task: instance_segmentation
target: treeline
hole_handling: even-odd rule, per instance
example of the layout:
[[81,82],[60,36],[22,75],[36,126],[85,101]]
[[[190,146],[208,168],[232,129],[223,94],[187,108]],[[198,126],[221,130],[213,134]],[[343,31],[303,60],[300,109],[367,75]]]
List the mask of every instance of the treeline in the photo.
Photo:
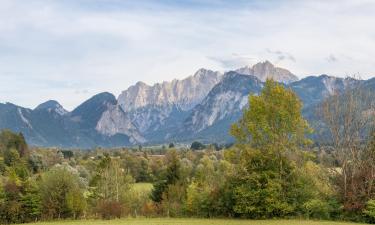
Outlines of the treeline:
[[[157,217],[163,216],[174,217],[217,217],[262,219],[273,218],[307,218],[375,222],[375,134],[372,130],[374,114],[373,105],[368,103],[364,92],[353,90],[330,98],[322,105],[320,113],[331,144],[326,146],[312,147],[312,142],[308,137],[313,132],[309,125],[301,116],[302,104],[293,92],[274,82],[268,80],[260,96],[249,96],[250,107],[244,111],[242,119],[232,126],[231,133],[236,139],[234,146],[205,145],[195,142],[190,149],[177,149],[173,144],[160,149],[128,149],[80,151],[28,148],[22,134],[15,134],[9,131],[3,131],[0,135],[0,223],[14,223],[58,219],[100,218],[108,219],[132,216]],[[152,183],[152,190],[149,189],[147,183]]]

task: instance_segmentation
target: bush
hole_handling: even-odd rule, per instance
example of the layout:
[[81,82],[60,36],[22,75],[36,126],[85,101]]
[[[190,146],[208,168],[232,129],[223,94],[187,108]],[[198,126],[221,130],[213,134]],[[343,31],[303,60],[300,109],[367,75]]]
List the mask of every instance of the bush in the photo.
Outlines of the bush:
[[121,203],[117,201],[108,201],[102,200],[104,201],[100,201],[97,206],[97,212],[101,217],[103,219],[109,219],[120,218],[122,214],[123,210],[123,207]]
[[303,205],[303,207],[308,218],[323,219],[328,219],[330,214],[330,207],[328,203],[318,199],[313,199],[311,200],[310,200]]
[[373,223],[375,223],[375,200],[369,200],[366,205],[366,207],[364,211],[363,211],[367,218],[368,222]]

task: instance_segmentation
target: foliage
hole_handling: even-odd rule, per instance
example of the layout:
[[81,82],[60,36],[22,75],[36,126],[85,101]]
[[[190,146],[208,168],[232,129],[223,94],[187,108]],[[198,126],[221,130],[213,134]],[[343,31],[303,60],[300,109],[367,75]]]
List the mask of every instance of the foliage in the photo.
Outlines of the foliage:
[[318,199],[313,199],[304,203],[303,207],[305,208],[305,212],[308,217],[308,218],[327,219],[329,218],[329,205],[328,203]]
[[155,202],[159,203],[163,200],[163,196],[168,189],[168,186],[176,184],[180,176],[180,163],[176,150],[172,150],[168,152],[166,159],[167,163],[167,167],[165,173],[162,178],[157,182],[154,185],[151,195],[151,199]]
[[369,200],[366,204],[366,207],[363,212],[364,212],[364,214],[368,217],[368,221],[372,223],[375,223],[375,200],[371,200],[373,199]]
[[122,215],[123,207],[121,203],[117,201],[111,200],[100,200],[97,206],[97,211],[100,215],[102,219],[107,219],[120,218]]
[[195,150],[201,150],[206,148],[206,146],[200,142],[196,141],[194,141],[191,145],[190,149]]
[[[302,105],[294,93],[284,86],[268,80],[259,96],[249,96],[249,107],[244,110],[243,117],[233,125],[231,132],[237,141],[233,144],[227,145],[213,144],[206,146],[198,142],[192,143],[191,149],[184,148],[182,144],[174,144],[152,147],[106,149],[100,147],[90,150],[63,150],[55,148],[28,148],[22,134],[17,134],[7,131],[0,132],[0,223],[18,223],[61,218],[96,218],[111,219],[125,217],[200,217],[255,218],[259,219],[278,218],[347,219],[359,221],[375,222],[374,186],[375,134],[368,136],[352,127],[348,130],[356,137],[361,137],[361,141],[346,142],[349,145],[311,146],[311,142],[307,137],[311,130],[301,115]],[[212,220],[212,223],[239,224],[250,222],[243,220]],[[166,220],[160,219],[159,223],[176,224],[181,220]],[[189,220],[185,223],[205,224],[207,220]],[[272,224],[281,224],[285,221],[271,220]],[[354,111],[348,110],[348,116]],[[352,117],[346,116],[348,122]],[[288,220],[287,224],[295,223]]]
[[256,218],[265,218],[284,217],[298,214],[301,210],[301,206],[313,197],[308,190],[315,188],[314,183],[309,183],[299,171],[297,164],[304,165],[306,161],[301,150],[307,147],[310,141],[305,135],[309,133],[310,129],[307,123],[303,118],[301,114],[302,104],[294,93],[290,90],[285,89],[283,86],[271,80],[267,80],[264,88],[259,96],[249,96],[249,108],[244,111],[243,116],[238,123],[233,125],[231,132],[237,141],[237,146],[241,149],[240,154],[240,158],[234,191],[234,212],[245,217]]
[[43,175],[41,181],[40,185],[40,189],[44,214],[48,218],[64,218],[73,217],[75,218],[82,214],[85,209],[85,201],[81,187],[80,181],[77,175],[73,173],[64,167],[55,167]]

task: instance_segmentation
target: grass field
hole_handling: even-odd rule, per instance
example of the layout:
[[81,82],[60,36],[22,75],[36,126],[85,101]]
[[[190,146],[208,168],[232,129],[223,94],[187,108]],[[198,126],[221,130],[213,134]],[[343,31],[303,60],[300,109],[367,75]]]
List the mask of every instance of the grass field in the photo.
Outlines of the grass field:
[[139,192],[142,192],[146,194],[150,193],[153,187],[152,183],[135,183],[133,189]]
[[39,223],[34,223],[30,225],[54,225],[58,224],[67,225],[191,225],[189,224],[196,225],[321,225],[344,225],[357,224],[355,223],[336,222],[326,221],[314,221],[292,220],[251,220],[217,219],[179,219],[155,218],[151,219],[146,218],[134,219],[110,220],[106,221],[100,220],[88,220],[66,221],[59,221]]

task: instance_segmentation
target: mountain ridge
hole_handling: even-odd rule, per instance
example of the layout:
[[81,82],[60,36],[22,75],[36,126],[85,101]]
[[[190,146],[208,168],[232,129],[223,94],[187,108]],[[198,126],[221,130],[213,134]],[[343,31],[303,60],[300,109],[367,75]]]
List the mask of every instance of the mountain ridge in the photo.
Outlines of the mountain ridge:
[[46,101],[33,109],[29,109],[9,103],[0,105],[0,129],[11,129],[17,132],[22,132],[32,145],[43,146],[51,146],[71,148],[90,148],[98,146],[116,147],[143,144],[174,142],[187,142],[195,140],[200,140],[206,142],[228,142],[232,140],[228,133],[230,124],[236,121],[240,118],[243,109],[248,103],[248,94],[259,94],[264,84],[264,80],[274,71],[275,75],[270,76],[297,93],[304,105],[303,115],[314,125],[316,117],[311,113],[321,101],[335,92],[360,84],[371,87],[375,87],[375,78],[366,81],[349,78],[339,78],[327,75],[309,76],[299,80],[288,70],[273,66],[270,62],[265,61],[246,68],[253,68],[254,74],[250,74],[251,70],[245,71],[239,69],[222,73],[204,69],[200,69],[193,75],[181,80],[166,81],[152,85],[148,85],[141,81],[123,91],[118,98],[108,92],[99,93],[85,101],[70,112],[66,110],[55,100]]

